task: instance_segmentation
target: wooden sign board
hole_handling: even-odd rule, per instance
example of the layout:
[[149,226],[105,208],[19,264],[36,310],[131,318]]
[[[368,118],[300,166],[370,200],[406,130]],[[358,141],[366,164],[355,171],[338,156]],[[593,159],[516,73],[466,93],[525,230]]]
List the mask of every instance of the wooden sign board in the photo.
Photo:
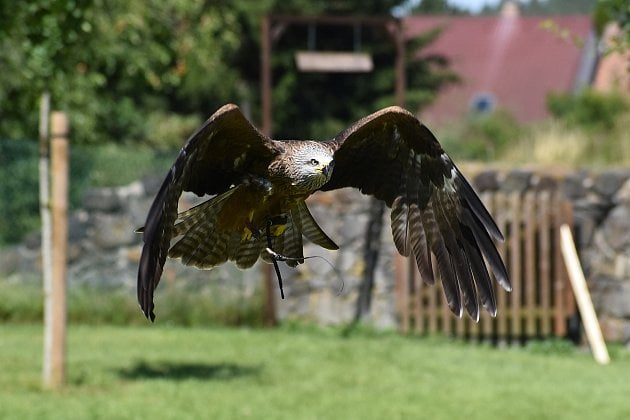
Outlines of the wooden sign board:
[[352,52],[334,52],[312,51],[298,51],[295,56],[296,64],[299,70],[303,72],[332,72],[355,73],[364,73],[373,71],[373,63],[371,55],[366,53]]

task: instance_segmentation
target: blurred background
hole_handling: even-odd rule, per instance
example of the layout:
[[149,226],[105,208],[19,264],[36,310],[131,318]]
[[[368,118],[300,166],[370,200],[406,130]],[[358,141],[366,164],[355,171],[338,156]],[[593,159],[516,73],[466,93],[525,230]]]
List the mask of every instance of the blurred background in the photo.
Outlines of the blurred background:
[[[1,5],[0,24],[0,240],[0,418],[182,417],[324,418],[503,417],[584,417],[623,418],[629,416],[627,375],[630,359],[625,348],[630,338],[630,6],[625,0],[483,0],[188,1],[42,0]],[[227,102],[237,103],[252,122],[279,138],[329,138],[358,119],[387,105],[402,104],[431,129],[481,195],[508,239],[500,248],[516,288],[511,295],[497,289],[499,317],[484,315],[478,324],[448,314],[439,287],[427,288],[392,245],[388,212],[354,190],[314,195],[308,204],[321,226],[342,248],[337,253],[307,245],[305,255],[318,255],[295,270],[284,267],[286,301],[267,286],[269,273],[264,263],[242,272],[230,264],[204,272],[168,260],[156,298],[157,324],[148,326],[135,301],[136,273],[141,247],[135,228],[142,226],[152,200],[184,140],[215,110]],[[43,303],[38,160],[40,104],[44,93],[50,94],[52,110],[65,112],[69,119],[70,162],[68,248],[68,350],[66,387],[60,392],[47,393],[41,385]],[[617,368],[597,368],[586,353],[579,314],[559,250],[558,232],[561,222],[571,225],[600,324]],[[314,70],[325,51],[367,61],[368,67]],[[264,69],[269,69],[270,115],[264,109]],[[183,195],[181,208],[193,205],[197,197]],[[269,37],[269,61],[264,61],[264,37]],[[315,61],[303,65],[300,53]]]

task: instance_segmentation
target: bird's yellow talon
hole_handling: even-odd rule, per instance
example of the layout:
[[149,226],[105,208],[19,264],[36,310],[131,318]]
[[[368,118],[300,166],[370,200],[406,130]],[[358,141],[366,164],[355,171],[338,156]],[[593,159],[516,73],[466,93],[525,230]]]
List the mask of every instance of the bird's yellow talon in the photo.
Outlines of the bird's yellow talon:
[[283,225],[273,225],[270,230],[271,235],[274,236],[281,236],[286,230],[287,229],[287,225],[285,224],[281,224]]

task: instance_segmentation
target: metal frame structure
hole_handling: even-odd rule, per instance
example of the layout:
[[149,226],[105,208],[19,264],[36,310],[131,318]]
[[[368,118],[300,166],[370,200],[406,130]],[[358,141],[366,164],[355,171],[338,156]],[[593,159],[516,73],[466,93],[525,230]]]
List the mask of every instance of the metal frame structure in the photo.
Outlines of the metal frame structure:
[[[262,18],[261,31],[261,79],[262,117],[261,128],[264,133],[271,137],[273,132],[272,93],[272,78],[271,57],[274,44],[281,36],[288,25],[315,25],[319,24],[347,26],[362,26],[384,30],[390,35],[396,51],[394,88],[396,104],[405,107],[406,76],[405,71],[406,60],[405,45],[402,19],[390,17],[344,16],[300,16],[278,15],[267,15]],[[277,324],[275,307],[273,270],[267,265],[264,275],[264,282],[266,291],[265,324],[270,326]],[[382,210],[382,204],[374,202],[373,207],[377,206]]]
[[403,28],[403,23],[401,19],[391,17],[343,16],[301,16],[279,15],[267,15],[262,19],[261,32],[261,79],[262,117],[261,128],[264,133],[271,136],[273,131],[272,94],[272,80],[271,57],[273,50],[273,45],[282,35],[288,25],[309,25],[318,24],[348,26],[362,26],[385,29],[390,35],[396,50],[395,71],[395,92],[396,104],[404,107],[406,86],[405,65],[406,61]]

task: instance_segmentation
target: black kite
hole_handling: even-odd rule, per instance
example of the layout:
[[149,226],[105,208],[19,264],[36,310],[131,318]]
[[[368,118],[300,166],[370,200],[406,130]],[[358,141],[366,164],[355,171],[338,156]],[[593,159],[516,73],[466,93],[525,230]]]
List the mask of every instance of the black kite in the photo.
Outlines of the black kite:
[[[385,202],[391,209],[391,224],[394,242],[401,255],[414,256],[424,282],[434,284],[431,258],[435,258],[449,307],[459,317],[465,307],[472,319],[478,320],[480,303],[492,315],[496,315],[496,300],[484,257],[502,287],[509,291],[511,287],[505,267],[491,239],[504,240],[501,233],[481,201],[430,131],[414,115],[399,107],[385,108],[360,120],[329,141],[294,140],[286,141],[270,139],[254,127],[235,105],[228,104],[219,109],[189,138],[167,175],[149,211],[143,233],[144,244],[138,272],[138,300],[145,315],[154,320],[153,295],[161,276],[166,257],[180,258],[184,264],[206,269],[232,260],[241,268],[251,267],[260,256],[276,264],[279,259],[294,267],[303,260],[302,236],[327,249],[339,248],[318,226],[305,204],[305,199],[316,191],[327,191],[345,187],[354,187]],[[178,215],[178,200],[184,190],[213,197],[197,206]]]

